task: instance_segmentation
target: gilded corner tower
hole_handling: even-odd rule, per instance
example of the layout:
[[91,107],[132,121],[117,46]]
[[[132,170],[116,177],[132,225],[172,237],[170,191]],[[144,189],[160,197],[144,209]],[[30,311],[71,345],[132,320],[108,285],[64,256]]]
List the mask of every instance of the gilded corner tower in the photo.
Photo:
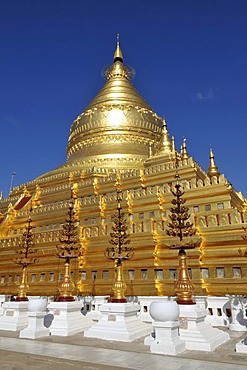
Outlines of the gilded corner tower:
[[81,114],[72,123],[68,139],[66,163],[28,183],[13,188],[8,197],[0,200],[0,294],[16,294],[21,277],[20,267],[12,262],[23,236],[26,222],[32,210],[32,233],[38,262],[28,267],[27,281],[30,295],[58,295],[65,269],[57,255],[57,248],[73,190],[74,208],[79,241],[82,253],[72,260],[70,266],[71,275],[75,284],[74,294],[89,295],[110,295],[114,276],[114,266],[104,255],[109,242],[113,219],[116,209],[116,195],[115,188],[116,178],[121,180],[122,206],[126,219],[131,246],[135,254],[124,263],[124,279],[127,286],[126,295],[174,295],[178,268],[177,252],[169,247],[177,241],[166,233],[177,173],[186,198],[186,204],[189,210],[189,222],[194,224],[196,232],[191,238],[192,243],[199,239],[201,245],[188,252],[188,267],[195,286],[195,295],[246,294],[247,270],[246,260],[243,256],[246,248],[245,231],[247,227],[247,200],[241,193],[237,192],[217,167],[212,148],[209,157],[209,167],[206,172],[190,155],[184,138],[180,151],[176,149],[174,137],[170,137],[166,122],[158,116],[131,83],[135,71],[125,65],[118,38],[112,64],[103,71],[105,82],[102,88]]

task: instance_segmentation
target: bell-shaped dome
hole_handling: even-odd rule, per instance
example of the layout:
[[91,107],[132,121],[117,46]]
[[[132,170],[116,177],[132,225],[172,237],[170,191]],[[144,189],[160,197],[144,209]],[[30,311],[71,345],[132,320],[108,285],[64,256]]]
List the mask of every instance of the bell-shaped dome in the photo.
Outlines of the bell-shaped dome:
[[140,95],[130,81],[134,74],[132,69],[123,64],[123,56],[119,44],[117,40],[117,46],[114,55],[114,63],[103,71],[106,79],[106,83],[82,114],[78,116],[71,126],[67,149],[67,165],[74,164],[80,164],[85,170],[93,167],[105,169],[117,168],[118,169],[125,169],[142,168],[144,161],[148,158],[149,152],[149,146],[151,145],[155,148],[161,136],[163,121],[152,109]]

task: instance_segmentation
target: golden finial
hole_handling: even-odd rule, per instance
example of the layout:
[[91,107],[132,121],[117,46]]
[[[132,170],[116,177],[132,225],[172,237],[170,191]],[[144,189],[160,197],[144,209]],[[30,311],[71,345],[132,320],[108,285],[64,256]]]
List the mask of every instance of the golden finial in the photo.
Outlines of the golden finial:
[[118,33],[117,36],[117,42],[116,49],[114,55],[114,64],[117,61],[123,62],[123,55],[120,48],[120,37]]
[[172,153],[176,153],[175,140],[174,136],[172,136]]
[[181,147],[181,156],[182,160],[185,160],[189,158],[189,156],[187,150],[186,140],[184,137],[183,142],[183,143]]
[[219,173],[218,168],[216,164],[215,165],[214,155],[211,147],[210,150],[210,164],[208,168],[208,173],[207,173],[210,178],[214,176],[218,177],[220,175],[220,171]]
[[162,136],[161,147],[161,151],[166,153],[170,153],[172,149],[171,141],[169,135],[167,128],[167,125],[165,119],[163,119]]

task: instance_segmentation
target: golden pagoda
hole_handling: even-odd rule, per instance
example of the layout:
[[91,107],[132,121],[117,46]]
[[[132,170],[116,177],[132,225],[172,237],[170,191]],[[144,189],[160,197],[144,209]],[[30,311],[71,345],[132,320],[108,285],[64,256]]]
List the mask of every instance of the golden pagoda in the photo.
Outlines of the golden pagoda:
[[166,122],[156,114],[131,83],[135,71],[125,65],[118,37],[112,65],[104,69],[105,84],[88,106],[72,123],[68,139],[66,163],[28,183],[13,188],[7,198],[0,200],[0,294],[16,295],[21,276],[18,267],[13,261],[31,206],[33,232],[38,264],[29,265],[27,280],[30,295],[57,295],[60,284],[63,279],[64,266],[57,257],[56,248],[70,202],[71,190],[73,186],[76,200],[74,204],[83,254],[71,262],[71,276],[77,287],[77,295],[110,295],[114,278],[114,267],[111,261],[103,256],[109,241],[116,204],[115,182],[118,177],[121,181],[123,200],[122,207],[126,217],[132,247],[135,252],[132,258],[124,262],[124,277],[127,287],[126,295],[175,295],[174,283],[178,276],[178,253],[165,245],[177,242],[165,234],[169,220],[168,214],[173,196],[172,191],[176,183],[175,174],[178,170],[181,185],[186,195],[186,204],[189,210],[190,218],[196,229],[196,238],[201,240],[200,246],[188,252],[188,269],[194,285],[196,295],[245,294],[247,279],[247,261],[238,251],[246,249],[246,241],[243,236],[247,226],[247,199],[233,187],[217,167],[212,149],[210,149],[209,168],[206,172],[189,154],[185,138],[179,152],[176,148],[174,138],[170,138]]

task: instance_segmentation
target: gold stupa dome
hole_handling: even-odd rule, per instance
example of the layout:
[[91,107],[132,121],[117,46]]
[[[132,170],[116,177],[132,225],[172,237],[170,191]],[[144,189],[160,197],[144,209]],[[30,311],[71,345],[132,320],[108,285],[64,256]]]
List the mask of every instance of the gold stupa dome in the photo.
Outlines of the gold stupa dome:
[[148,158],[150,145],[156,148],[162,133],[163,120],[152,109],[140,95],[130,81],[134,74],[132,69],[126,66],[123,62],[123,55],[120,47],[118,38],[113,64],[109,67],[104,69],[103,74],[106,80],[103,87],[87,107],[82,114],[80,114],[71,126],[67,149],[67,165],[80,165],[85,170],[93,167],[111,170],[113,168],[123,170],[143,167],[144,161]]

